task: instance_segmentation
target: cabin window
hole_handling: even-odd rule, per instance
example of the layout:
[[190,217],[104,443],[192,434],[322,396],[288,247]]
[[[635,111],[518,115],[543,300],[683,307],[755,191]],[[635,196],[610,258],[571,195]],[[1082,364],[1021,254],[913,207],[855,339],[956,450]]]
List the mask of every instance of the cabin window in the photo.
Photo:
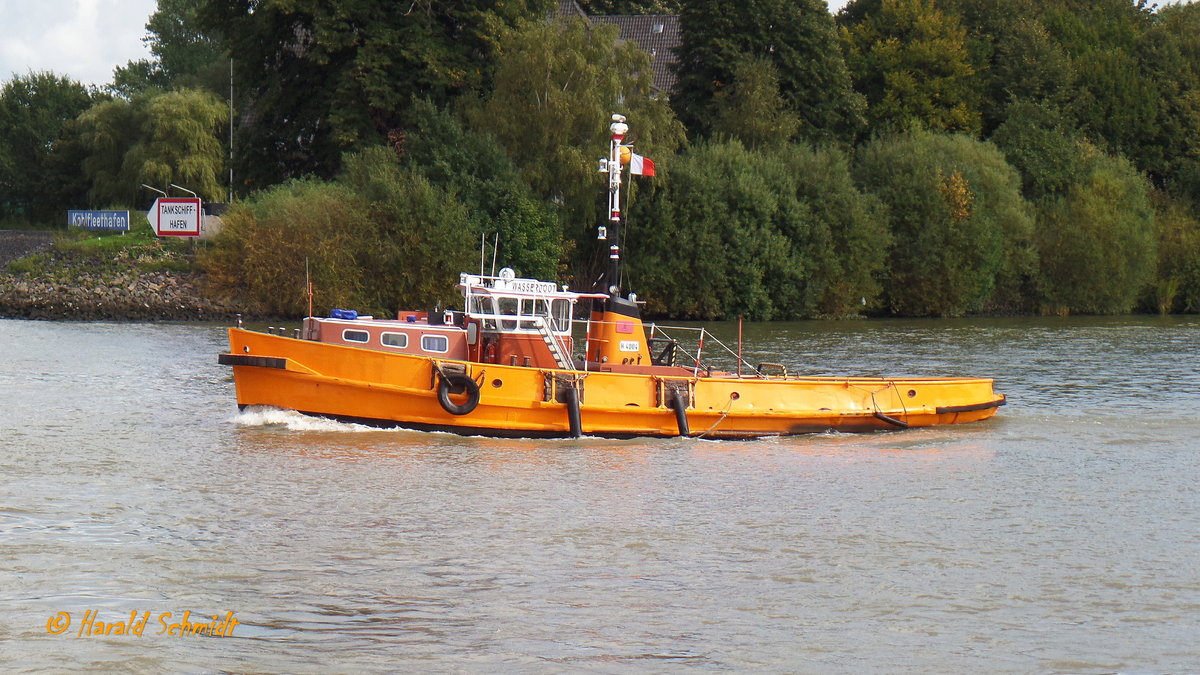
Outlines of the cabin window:
[[506,319],[502,320],[502,330],[514,330],[516,327],[516,316],[519,310],[518,302],[517,298],[509,297],[498,297],[499,314],[512,317],[512,319]]
[[554,299],[551,304],[552,314],[555,331],[564,332],[570,330],[570,323],[571,303],[566,299]]
[[[538,302],[531,298],[525,298],[520,300],[520,313],[523,319],[526,317],[536,316],[538,313],[535,308],[535,304],[544,304],[544,302]],[[538,327],[536,322],[531,320],[523,320],[519,323],[522,330],[537,330]]]
[[428,352],[444,353],[448,352],[448,337],[440,335],[422,335],[421,340],[421,349]]
[[[472,295],[469,301],[468,312],[473,314],[492,315],[496,314],[494,299],[489,296]],[[492,318],[486,318],[482,321],[484,330],[497,330],[496,320]]]
[[367,331],[357,330],[344,330],[342,334],[343,340],[348,342],[367,343],[369,340],[369,334]]
[[381,337],[382,344],[389,347],[400,348],[406,348],[408,345],[408,335],[404,333],[400,333],[384,332]]

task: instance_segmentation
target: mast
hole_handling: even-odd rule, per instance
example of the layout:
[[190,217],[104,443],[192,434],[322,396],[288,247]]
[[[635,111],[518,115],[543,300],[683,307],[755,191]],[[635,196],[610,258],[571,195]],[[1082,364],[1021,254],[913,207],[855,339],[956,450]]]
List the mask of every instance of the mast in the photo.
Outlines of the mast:
[[623,144],[629,129],[624,115],[612,114],[611,119],[609,156],[599,161],[599,172],[608,174],[609,201],[607,221],[598,226],[597,238],[609,243],[609,264],[605,279],[607,297],[602,296],[593,300],[585,348],[588,362],[635,365],[652,363],[635,294],[629,293],[627,297],[621,296],[620,260],[621,204],[620,199],[623,159],[633,156],[631,149]]
[[598,238],[609,240],[609,264],[607,276],[607,291],[611,297],[620,297],[620,225],[621,217],[620,202],[622,159],[621,154],[622,144],[629,128],[623,115],[613,113],[610,128],[610,151],[606,166],[609,176],[609,227],[600,226]]

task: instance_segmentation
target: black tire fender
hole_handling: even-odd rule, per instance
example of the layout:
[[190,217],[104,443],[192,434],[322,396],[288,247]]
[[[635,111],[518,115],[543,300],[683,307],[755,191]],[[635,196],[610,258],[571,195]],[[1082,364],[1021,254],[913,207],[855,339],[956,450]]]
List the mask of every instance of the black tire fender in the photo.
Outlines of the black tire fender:
[[[441,375],[437,391],[438,401],[442,408],[448,413],[459,416],[471,413],[477,406],[480,400],[480,389],[478,384],[466,374],[456,374]],[[461,404],[456,403],[451,399],[451,395],[460,395],[465,392],[468,398]]]

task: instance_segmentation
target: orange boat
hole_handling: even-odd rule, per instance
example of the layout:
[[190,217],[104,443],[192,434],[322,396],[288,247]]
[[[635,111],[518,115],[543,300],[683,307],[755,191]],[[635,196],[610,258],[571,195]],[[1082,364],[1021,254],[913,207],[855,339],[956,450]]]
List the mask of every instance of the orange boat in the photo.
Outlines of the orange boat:
[[[1005,401],[988,378],[900,378],[809,377],[792,375],[781,365],[748,366],[737,351],[737,371],[718,371],[704,363],[702,350],[707,334],[700,330],[694,354],[656,325],[647,333],[635,294],[622,295],[619,285],[619,227],[600,227],[601,235],[611,243],[607,293],[579,293],[549,282],[520,278],[506,267],[498,275],[460,274],[463,308],[444,312],[400,311],[395,319],[376,319],[337,309],[328,317],[311,316],[291,335],[230,328],[230,352],[219,356],[219,363],[232,366],[239,407],[263,405],[359,423],[478,435],[518,437],[641,436],[693,436],[711,438],[743,438],[829,431],[866,431],[963,423],[990,418]],[[600,164],[609,176],[610,223],[618,224],[623,160],[629,156],[624,117],[613,115],[609,157]],[[574,338],[578,303],[591,303],[581,341]]]

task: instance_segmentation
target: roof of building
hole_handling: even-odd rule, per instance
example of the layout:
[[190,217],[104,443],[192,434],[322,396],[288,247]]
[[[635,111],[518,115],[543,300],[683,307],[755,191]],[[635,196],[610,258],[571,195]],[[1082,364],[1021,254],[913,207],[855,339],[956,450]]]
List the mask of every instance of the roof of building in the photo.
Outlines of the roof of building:
[[670,15],[587,15],[574,0],[559,0],[551,18],[581,18],[590,22],[616,25],[619,30],[619,40],[633,42],[650,55],[654,91],[669,93],[673,92],[676,80],[677,49],[681,39],[678,16]]

